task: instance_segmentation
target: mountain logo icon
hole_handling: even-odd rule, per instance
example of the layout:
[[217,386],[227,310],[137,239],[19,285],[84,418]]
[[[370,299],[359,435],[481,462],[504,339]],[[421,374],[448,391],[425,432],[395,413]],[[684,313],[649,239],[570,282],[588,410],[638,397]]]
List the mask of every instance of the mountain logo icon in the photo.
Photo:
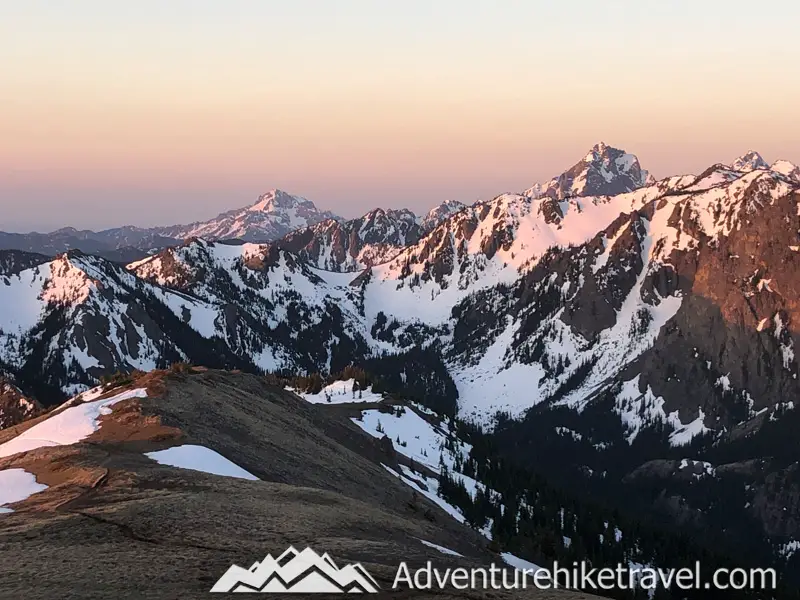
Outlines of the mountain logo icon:
[[379,586],[369,573],[359,564],[349,565],[339,568],[327,553],[320,555],[309,547],[299,553],[295,548],[291,547],[276,559],[269,554],[260,562],[256,562],[248,570],[233,564],[211,589],[211,593],[247,592],[300,593],[307,594],[318,593],[322,594],[341,593],[378,593]]

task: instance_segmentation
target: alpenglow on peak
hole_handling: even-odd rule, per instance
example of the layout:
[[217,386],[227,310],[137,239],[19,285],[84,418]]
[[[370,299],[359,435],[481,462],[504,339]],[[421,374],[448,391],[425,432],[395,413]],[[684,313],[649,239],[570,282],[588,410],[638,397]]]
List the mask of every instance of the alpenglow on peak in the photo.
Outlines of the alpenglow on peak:
[[769,169],[769,165],[758,152],[751,150],[746,153],[735,160],[730,165],[732,169],[737,171],[748,172],[760,169]]
[[609,196],[633,191],[641,187],[654,183],[654,178],[645,170],[641,168],[638,158],[634,155],[613,147],[603,142],[599,142],[593,146],[583,159],[568,170],[545,183],[539,183],[525,191],[525,195],[532,198],[548,197],[559,199],[575,196]]

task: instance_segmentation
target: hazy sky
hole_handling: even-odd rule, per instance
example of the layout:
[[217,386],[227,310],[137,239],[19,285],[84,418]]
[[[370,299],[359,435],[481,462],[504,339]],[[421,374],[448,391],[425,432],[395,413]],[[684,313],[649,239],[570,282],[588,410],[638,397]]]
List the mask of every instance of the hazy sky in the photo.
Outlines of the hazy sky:
[[43,230],[68,225],[97,228],[125,224],[151,225],[198,220],[253,202],[259,193],[275,187],[312,199],[321,207],[352,217],[378,205],[424,210],[447,198],[469,201],[524,189],[569,167],[599,140],[634,152],[657,177],[680,172],[698,172],[713,162],[727,162],[754,147],[770,161],[783,157],[800,163],[800,46],[797,42],[800,5],[796,0],[605,0],[382,0],[140,0],[122,3],[105,0],[0,0],[0,230]]

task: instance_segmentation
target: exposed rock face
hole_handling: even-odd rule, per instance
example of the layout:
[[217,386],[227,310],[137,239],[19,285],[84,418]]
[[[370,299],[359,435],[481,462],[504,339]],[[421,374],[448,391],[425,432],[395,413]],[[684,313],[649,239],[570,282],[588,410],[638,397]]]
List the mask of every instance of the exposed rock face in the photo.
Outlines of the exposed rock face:
[[18,424],[37,415],[42,409],[40,405],[35,400],[26,398],[18,388],[12,384],[10,380],[0,374],[0,430],[8,428]]
[[[603,490],[607,479],[622,478],[637,501],[649,498],[650,508],[690,527],[715,527],[714,523],[735,521],[748,524],[729,534],[732,541],[794,539],[799,535],[796,466],[799,449],[794,432],[799,425],[796,403],[800,395],[797,357],[800,280],[800,197],[796,184],[783,174],[759,168],[744,174],[714,167],[689,184],[620,216],[595,238],[570,248],[551,248],[516,284],[484,290],[465,299],[454,311],[453,359],[464,363],[463,373],[474,387],[477,372],[496,368],[520,371],[520,365],[530,365],[524,389],[533,405],[524,421],[504,425],[498,436],[517,457],[528,446],[533,456],[561,454],[571,457],[552,467],[552,474],[573,486],[576,480],[593,481]],[[550,431],[568,426],[580,440],[570,448]],[[681,454],[698,463],[690,469],[660,459]],[[514,337],[504,353],[496,350],[510,329]],[[723,506],[714,504],[725,493],[731,497]],[[514,408],[516,397],[510,394],[502,396]],[[700,475],[703,483],[687,489]],[[506,393],[496,385],[492,393]]]
[[550,197],[558,200],[575,196],[591,196],[614,195],[630,192],[656,182],[649,173],[641,168],[637,157],[622,150],[608,146],[601,142],[593,147],[584,159],[557,177],[546,183],[535,185],[524,193],[531,198]]
[[418,217],[407,209],[393,210],[376,209],[359,218],[346,221],[329,220],[291,233],[275,243],[276,246],[297,255],[303,260],[320,269],[339,272],[354,272],[379,264],[386,263],[401,253],[404,248],[417,243],[428,233],[467,207],[456,201],[447,201],[433,209],[423,218]]
[[430,210],[425,217],[422,218],[421,224],[423,231],[428,232],[432,230],[440,224],[467,207],[463,203],[453,200],[447,200],[438,206]]
[[748,172],[759,169],[769,169],[769,165],[761,156],[758,152],[752,150],[737,158],[731,165],[731,169],[742,172]]
[[315,226],[296,231],[276,242],[276,246],[297,255],[310,264],[321,269],[340,272],[358,271],[370,266],[384,262],[394,257],[403,247],[417,242],[425,231],[412,211],[376,209],[360,218],[344,221],[327,220]]

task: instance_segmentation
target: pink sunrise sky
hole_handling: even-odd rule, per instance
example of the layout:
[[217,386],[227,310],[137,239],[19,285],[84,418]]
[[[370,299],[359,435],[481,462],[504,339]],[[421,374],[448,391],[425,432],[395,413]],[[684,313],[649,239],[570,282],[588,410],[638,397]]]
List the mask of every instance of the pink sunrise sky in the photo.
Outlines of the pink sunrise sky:
[[351,217],[378,206],[425,210],[449,198],[468,202],[526,188],[571,166],[598,140],[637,153],[643,166],[658,177],[701,170],[755,148],[769,161],[783,158],[800,163],[800,46],[794,42],[800,10],[794,2],[775,2],[762,11],[745,2],[709,0],[703,3],[587,2],[409,2],[381,4],[362,1],[273,3],[239,0],[223,3],[206,1],[142,2],[127,6],[90,0],[69,8],[42,0],[33,0],[2,7],[0,33],[0,231],[46,230],[63,226],[98,228],[127,224],[152,225],[193,221],[253,202],[260,192],[276,187],[314,200],[318,206]]

